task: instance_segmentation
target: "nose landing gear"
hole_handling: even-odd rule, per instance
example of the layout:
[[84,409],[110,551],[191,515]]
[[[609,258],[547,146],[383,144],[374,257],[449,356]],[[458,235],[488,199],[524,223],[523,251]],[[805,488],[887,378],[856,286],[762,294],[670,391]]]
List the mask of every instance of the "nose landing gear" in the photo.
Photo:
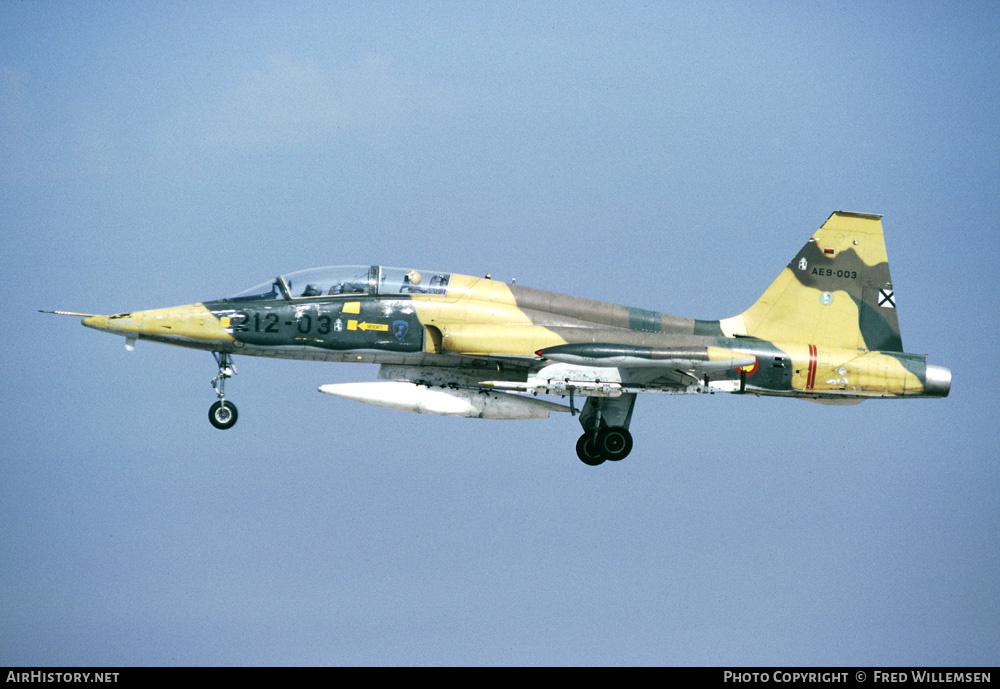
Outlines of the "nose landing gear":
[[209,420],[214,427],[221,430],[229,429],[236,423],[238,416],[236,407],[233,403],[225,401],[225,380],[237,373],[231,357],[228,353],[218,352],[212,352],[217,362],[219,373],[211,382],[213,388],[216,392],[219,400],[211,405],[209,412]]

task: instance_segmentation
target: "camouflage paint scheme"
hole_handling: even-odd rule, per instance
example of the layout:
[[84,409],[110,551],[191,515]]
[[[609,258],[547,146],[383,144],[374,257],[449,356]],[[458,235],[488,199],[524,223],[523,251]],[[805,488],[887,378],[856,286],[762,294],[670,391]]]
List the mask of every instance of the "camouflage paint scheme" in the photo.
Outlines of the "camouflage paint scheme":
[[[83,325],[121,335],[227,354],[383,364],[379,377],[451,389],[588,396],[580,421],[593,437],[609,426],[627,430],[637,393],[688,394],[722,391],[794,397],[835,404],[856,403],[868,398],[945,397],[950,389],[950,372],[903,350],[880,215],[835,212],[805,244],[756,303],[740,315],[717,321],[695,320],[457,274],[372,267],[353,268],[360,275],[348,288],[332,279],[302,288],[303,280],[337,273],[336,268],[278,277],[266,295],[248,295],[172,308],[84,318]],[[621,459],[632,446],[626,431],[627,447],[620,457],[578,449],[583,460]]]

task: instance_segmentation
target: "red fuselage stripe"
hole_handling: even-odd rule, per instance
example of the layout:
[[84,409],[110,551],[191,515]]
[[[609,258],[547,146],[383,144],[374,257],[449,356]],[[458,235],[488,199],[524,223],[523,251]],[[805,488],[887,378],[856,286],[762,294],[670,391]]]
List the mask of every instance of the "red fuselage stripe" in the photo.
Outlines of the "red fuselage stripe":
[[815,383],[815,379],[817,366],[817,347],[814,345],[809,345],[809,361],[807,377],[807,389],[813,389]]

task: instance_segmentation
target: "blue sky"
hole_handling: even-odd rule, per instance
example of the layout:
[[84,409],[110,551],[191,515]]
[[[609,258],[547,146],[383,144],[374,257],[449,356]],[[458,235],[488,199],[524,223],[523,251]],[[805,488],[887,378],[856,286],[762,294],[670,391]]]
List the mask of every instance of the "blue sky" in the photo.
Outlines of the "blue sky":
[[[1000,293],[994,269],[1000,212],[1000,19],[991,3],[493,3],[84,3],[0,3],[0,202],[4,419],[0,459],[0,665],[475,664],[990,665],[1000,656],[1000,511],[995,367]],[[589,469],[575,458],[575,420],[503,422],[408,415],[319,395],[319,384],[374,379],[376,367],[240,358],[227,391],[241,411],[238,426],[222,434],[206,421],[215,362],[206,354],[141,342],[128,354],[121,341],[36,309],[110,313],[224,297],[282,273],[320,265],[382,263],[484,274],[530,286],[698,318],[730,317],[750,305],[831,211],[882,212],[905,348],[954,371],[950,398],[832,408],[797,401],[719,396],[640,399],[631,425],[636,447],[625,462]]]

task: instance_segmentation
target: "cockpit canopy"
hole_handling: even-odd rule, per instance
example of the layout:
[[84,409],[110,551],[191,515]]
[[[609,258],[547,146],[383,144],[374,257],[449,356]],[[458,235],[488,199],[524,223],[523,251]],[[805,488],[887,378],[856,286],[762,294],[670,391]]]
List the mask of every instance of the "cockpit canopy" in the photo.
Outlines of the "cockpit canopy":
[[419,294],[435,294],[444,295],[451,279],[450,273],[378,266],[330,266],[300,271],[280,276],[230,297],[227,301],[284,300],[336,296]]

